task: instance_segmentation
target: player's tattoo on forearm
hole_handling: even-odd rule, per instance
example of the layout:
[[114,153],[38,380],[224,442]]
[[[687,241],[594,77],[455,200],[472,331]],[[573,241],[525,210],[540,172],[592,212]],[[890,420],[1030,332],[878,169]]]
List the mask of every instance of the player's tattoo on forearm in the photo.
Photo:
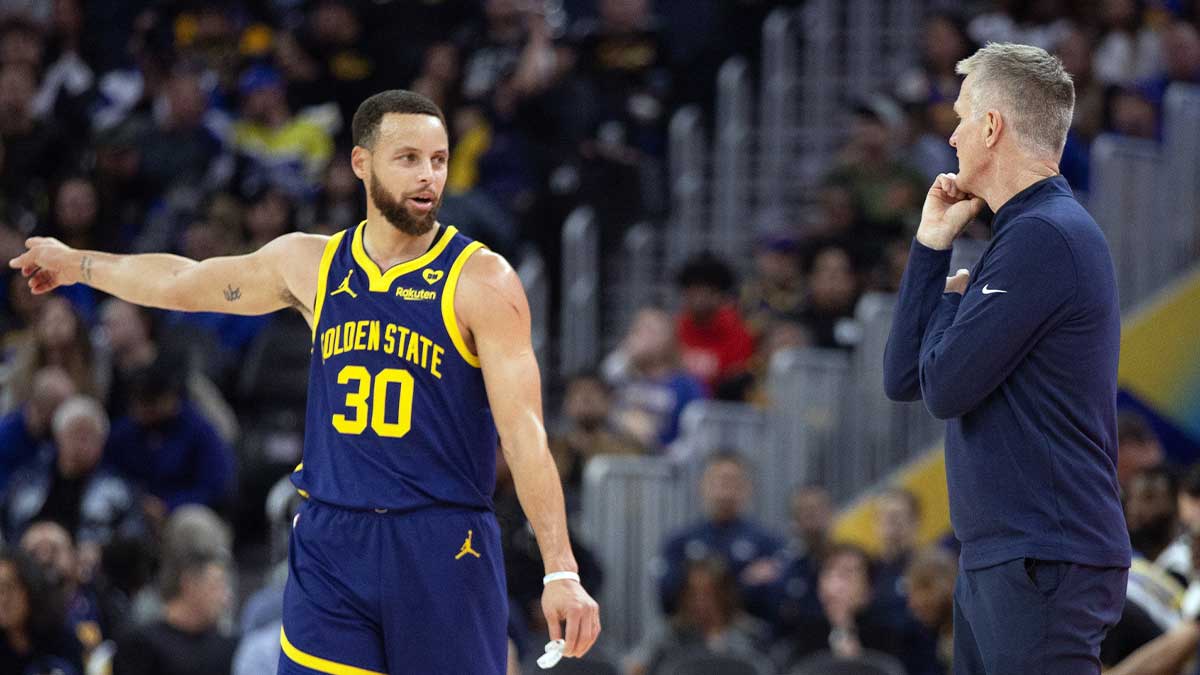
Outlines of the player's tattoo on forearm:
[[241,298],[241,293],[240,288],[234,288],[230,283],[227,288],[223,290],[224,298],[231,303]]
[[90,282],[92,278],[92,267],[93,261],[91,256],[84,256],[81,258],[80,269],[81,277],[84,282]]

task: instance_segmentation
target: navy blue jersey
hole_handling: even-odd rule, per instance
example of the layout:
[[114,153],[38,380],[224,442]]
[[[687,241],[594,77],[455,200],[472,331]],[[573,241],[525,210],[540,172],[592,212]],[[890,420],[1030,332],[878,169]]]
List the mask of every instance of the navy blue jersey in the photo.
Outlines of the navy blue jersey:
[[498,438],[486,394],[478,357],[468,350],[455,320],[454,294],[464,263],[482,246],[448,226],[438,233],[431,248],[422,256],[381,271],[362,246],[367,221],[331,237],[322,256],[313,315],[314,343],[310,372],[303,460],[292,480],[305,496],[344,508],[410,510],[436,505],[491,509]]

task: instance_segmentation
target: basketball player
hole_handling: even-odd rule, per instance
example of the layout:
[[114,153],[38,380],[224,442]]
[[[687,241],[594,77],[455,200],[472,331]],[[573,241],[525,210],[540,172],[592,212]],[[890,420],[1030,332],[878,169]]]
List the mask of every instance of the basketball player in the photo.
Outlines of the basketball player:
[[500,538],[491,505],[498,442],[513,472],[520,500],[535,530],[547,574],[542,602],[552,639],[565,638],[564,656],[580,656],[590,649],[600,630],[598,606],[582,587],[568,539],[562,491],[545,439],[538,368],[531,346],[529,309],[520,281],[506,260],[436,219],[447,175],[448,139],[444,114],[428,98],[394,89],[364,100],[353,118],[352,168],[367,187],[367,220],[330,237],[298,233],[284,235],[249,255],[196,261],[165,254],[119,255],[72,249],[50,238],[29,238],[26,252],[9,263],[27,276],[34,294],[79,282],[137,304],[174,310],[262,314],[294,306],[311,325],[313,338],[304,455],[292,479],[306,499],[294,522],[284,606],[279,674],[501,674],[505,673],[507,605]]

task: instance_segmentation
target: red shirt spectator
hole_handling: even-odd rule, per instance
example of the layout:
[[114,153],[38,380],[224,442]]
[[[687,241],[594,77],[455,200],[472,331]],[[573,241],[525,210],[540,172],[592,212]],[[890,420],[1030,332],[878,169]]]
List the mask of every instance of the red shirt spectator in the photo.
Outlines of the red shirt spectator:
[[737,309],[731,304],[724,304],[706,318],[686,311],[679,316],[677,328],[679,340],[682,347],[682,362],[688,372],[702,381],[711,389],[719,382],[744,370],[754,351],[754,339]]

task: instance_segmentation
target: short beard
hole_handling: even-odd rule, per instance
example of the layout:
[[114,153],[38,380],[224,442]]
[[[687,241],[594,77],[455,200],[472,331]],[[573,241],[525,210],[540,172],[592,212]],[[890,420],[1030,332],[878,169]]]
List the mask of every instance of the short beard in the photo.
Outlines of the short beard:
[[403,201],[395,199],[391,194],[378,180],[375,174],[372,174],[368,186],[370,198],[389,223],[398,230],[412,236],[419,236],[427,233],[433,229],[441,202],[440,196],[428,214],[415,216],[408,210]]

